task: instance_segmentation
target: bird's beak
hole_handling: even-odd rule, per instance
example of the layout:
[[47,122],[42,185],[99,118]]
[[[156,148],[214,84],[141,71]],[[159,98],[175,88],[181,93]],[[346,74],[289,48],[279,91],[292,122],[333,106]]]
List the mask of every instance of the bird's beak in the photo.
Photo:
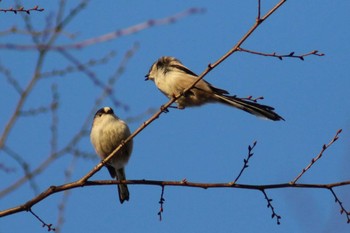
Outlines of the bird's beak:
[[145,75],[145,81],[148,81],[149,79],[149,74]]

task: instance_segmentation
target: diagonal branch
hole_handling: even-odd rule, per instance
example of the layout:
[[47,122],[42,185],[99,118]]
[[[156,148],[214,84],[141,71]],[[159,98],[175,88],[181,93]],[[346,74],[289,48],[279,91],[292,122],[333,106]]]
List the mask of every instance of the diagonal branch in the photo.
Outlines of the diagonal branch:
[[293,184],[297,182],[312,166],[313,165],[320,159],[325,151],[337,140],[339,135],[342,131],[342,129],[339,129],[336,134],[328,144],[324,144],[320,152],[316,157],[312,159],[309,165],[303,169],[297,177],[292,181],[290,182]]

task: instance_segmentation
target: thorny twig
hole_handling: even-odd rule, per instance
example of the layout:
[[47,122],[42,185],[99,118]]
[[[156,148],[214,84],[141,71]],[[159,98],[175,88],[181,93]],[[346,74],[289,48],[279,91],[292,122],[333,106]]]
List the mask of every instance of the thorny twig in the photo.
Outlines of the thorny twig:
[[302,170],[298,176],[292,181],[291,180],[291,184],[293,184],[297,182],[300,178],[301,177],[303,176],[305,172],[309,170],[315,162],[321,158],[325,150],[326,150],[340,137],[338,137],[339,135],[342,131],[342,129],[339,129],[336,133],[336,134],[328,144],[324,144],[320,152],[316,157],[311,160],[310,164]]

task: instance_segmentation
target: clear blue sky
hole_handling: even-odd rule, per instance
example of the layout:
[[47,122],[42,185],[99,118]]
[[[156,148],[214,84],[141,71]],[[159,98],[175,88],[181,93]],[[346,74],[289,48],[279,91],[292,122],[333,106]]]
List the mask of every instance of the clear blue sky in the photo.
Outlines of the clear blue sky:
[[[256,51],[301,54],[316,50],[327,54],[323,57],[309,56],[303,61],[296,59],[277,59],[241,53],[234,54],[206,77],[210,83],[240,96],[264,96],[263,104],[273,105],[286,122],[270,122],[222,105],[210,105],[182,111],[172,110],[161,117],[135,138],[132,157],[126,169],[127,179],[186,180],[196,182],[228,182],[233,180],[239,172],[249,144],[258,140],[250,166],[238,183],[254,184],[288,183],[318,154],[323,144],[329,142],[339,128],[344,130],[339,139],[299,182],[306,183],[326,183],[349,180],[350,96],[349,43],[350,1],[305,1],[288,1],[251,36],[242,47]],[[158,220],[160,188],[155,186],[130,186],[131,201],[120,206],[115,186],[88,187],[73,190],[69,197],[62,232],[280,232],[349,232],[350,228],[330,193],[326,190],[284,189],[267,191],[277,213],[282,216],[280,225],[273,219],[262,194],[256,191],[232,189],[215,189],[207,190],[177,187],[166,187],[163,221]],[[168,101],[151,82],[144,82],[144,76],[153,62],[162,55],[175,56],[196,73],[201,73],[208,63],[216,61],[240,39],[254,23],[257,9],[255,1],[93,1],[63,31],[78,34],[73,41],[64,37],[58,40],[58,44],[76,42],[128,27],[148,20],[162,18],[192,7],[205,8],[205,13],[191,16],[170,25],[156,27],[112,41],[71,52],[82,62],[103,56],[113,49],[119,54],[108,64],[93,68],[100,79],[106,81],[114,72],[125,52],[138,42],[139,49],[129,62],[124,73],[115,86],[116,99],[129,106],[128,112],[106,100],[102,106],[113,106],[117,114],[123,119],[140,114],[150,108],[156,108]],[[76,72],[65,76],[59,76],[40,81],[26,103],[25,109],[41,106],[51,102],[50,85],[56,82],[60,94],[59,119],[59,147],[65,145],[79,128],[100,92],[84,74]],[[34,167],[45,159],[50,149],[48,128],[50,123],[49,114],[35,118],[21,118],[9,137],[8,143]],[[36,53],[1,49],[0,63],[11,70],[22,86],[26,85],[32,74]],[[38,221],[25,212],[0,219],[0,233],[46,232]],[[50,186],[64,183],[64,171],[72,160],[72,155],[67,154],[49,167],[45,172],[35,179],[41,191]],[[13,111],[18,96],[0,72],[0,132]],[[62,198],[62,193],[48,198],[32,209],[47,222],[57,224],[57,207]],[[55,16],[56,1],[25,1],[26,9],[36,4],[46,9],[41,13],[32,11],[31,18],[36,28],[42,28],[47,17]],[[34,196],[27,184],[0,200],[0,210],[23,203]],[[7,174],[1,171],[1,190],[24,174],[15,162],[0,150],[0,163],[16,168],[15,172]],[[15,25],[24,29],[20,14],[0,13],[1,32]],[[44,72],[65,67],[70,63],[55,52],[51,52],[44,64]],[[92,169],[98,160],[77,159],[73,178],[78,179]],[[335,190],[346,208],[350,209],[350,187],[342,187]],[[32,41],[23,35],[0,37],[0,44],[11,42],[28,44]],[[88,137],[79,143],[79,149],[89,153],[94,153]],[[109,179],[108,171],[104,168],[92,179]],[[134,131],[150,114],[140,120],[129,125]],[[263,1],[263,12],[273,5],[272,1]],[[8,1],[1,1],[0,9],[10,6]],[[65,13],[74,5],[70,2]]]

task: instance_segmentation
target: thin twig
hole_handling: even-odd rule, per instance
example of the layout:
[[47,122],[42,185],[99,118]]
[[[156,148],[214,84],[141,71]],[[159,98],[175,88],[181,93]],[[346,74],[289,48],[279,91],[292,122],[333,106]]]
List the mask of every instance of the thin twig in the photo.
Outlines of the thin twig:
[[283,58],[297,58],[301,60],[304,60],[305,57],[313,55],[316,56],[323,56],[326,54],[320,52],[316,50],[311,51],[311,52],[299,55],[295,55],[295,52],[292,52],[288,54],[277,54],[276,52],[270,53],[266,53],[254,51],[242,48],[239,48],[238,51],[243,52],[249,53],[262,56],[273,57],[283,60]]
[[28,14],[30,14],[30,12],[35,11],[41,12],[44,11],[44,8],[39,8],[39,6],[33,6],[35,7],[28,9],[23,8],[25,7],[20,7],[16,9],[12,8],[14,7],[7,8],[9,9],[4,9],[0,8],[0,12],[6,12],[4,13],[10,12],[14,12],[12,13],[17,14],[19,12],[24,12]]
[[258,10],[257,21],[260,21],[261,17],[261,0],[258,0],[258,8],[257,6]]
[[336,133],[336,134],[328,144],[324,144],[320,152],[316,157],[311,160],[310,164],[307,165],[299,174],[293,181],[291,181],[292,184],[296,183],[305,173],[307,171],[320,159],[325,151],[337,140],[339,135],[342,131],[342,129],[339,129]]
[[350,211],[348,211],[344,208],[343,204],[337,196],[332,188],[329,189],[335,199],[335,202],[339,204],[340,208],[340,214],[344,214],[345,213],[347,220],[348,225],[350,222]]
[[262,189],[261,192],[263,193],[264,197],[267,202],[267,208],[271,209],[272,214],[271,216],[272,220],[274,218],[276,218],[276,221],[279,226],[280,224],[280,222],[281,216],[276,213],[275,210],[274,206],[272,204],[273,199],[270,199],[267,195],[265,189]]
[[159,218],[159,221],[162,221],[162,214],[164,210],[163,206],[165,201],[164,196],[165,185],[164,187],[162,184],[161,188],[162,187],[160,199],[159,201],[160,207],[158,214]]
[[44,222],[41,218],[30,209],[28,209],[28,213],[29,211],[36,219],[42,223],[42,227],[47,227],[47,230],[50,231],[55,231],[55,229],[52,224],[48,224]]
[[245,169],[249,167],[248,163],[250,158],[255,154],[253,153],[252,152],[255,147],[257,143],[257,141],[254,141],[252,147],[250,144],[248,147],[248,153],[247,158],[243,160],[244,163],[242,168],[240,172],[236,178],[233,182],[233,184],[236,183],[243,173]]

